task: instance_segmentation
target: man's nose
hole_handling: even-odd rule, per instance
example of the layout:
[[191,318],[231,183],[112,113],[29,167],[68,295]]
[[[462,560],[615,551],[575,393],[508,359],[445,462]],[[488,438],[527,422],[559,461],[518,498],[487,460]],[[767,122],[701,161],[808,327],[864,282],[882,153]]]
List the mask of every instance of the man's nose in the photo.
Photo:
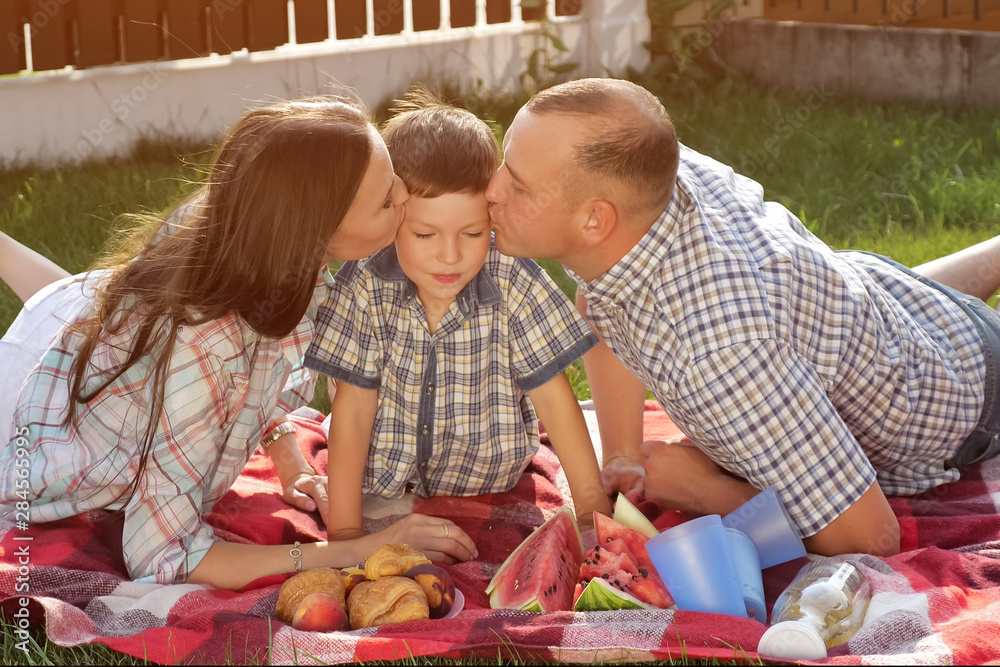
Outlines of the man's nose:
[[487,201],[491,203],[500,203],[501,184],[502,174],[504,172],[504,168],[502,165],[494,174],[488,184],[485,194]]

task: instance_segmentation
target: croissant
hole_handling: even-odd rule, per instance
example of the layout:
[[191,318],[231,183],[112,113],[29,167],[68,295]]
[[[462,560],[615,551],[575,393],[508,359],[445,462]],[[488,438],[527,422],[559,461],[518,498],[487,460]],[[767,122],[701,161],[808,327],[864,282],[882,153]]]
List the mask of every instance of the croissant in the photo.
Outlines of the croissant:
[[381,546],[370,556],[365,561],[365,575],[370,580],[376,580],[382,577],[401,575],[417,565],[432,562],[423,554],[403,544],[387,544]]
[[278,619],[286,623],[291,624],[295,612],[303,598],[312,593],[327,593],[339,601],[342,606],[345,602],[345,587],[343,576],[339,570],[331,568],[316,568],[299,573],[285,581],[281,587],[276,605],[276,615]]
[[351,630],[413,620],[425,620],[429,618],[429,609],[427,599],[420,585],[408,578],[397,576],[387,576],[374,581],[361,582],[353,590],[347,601]]

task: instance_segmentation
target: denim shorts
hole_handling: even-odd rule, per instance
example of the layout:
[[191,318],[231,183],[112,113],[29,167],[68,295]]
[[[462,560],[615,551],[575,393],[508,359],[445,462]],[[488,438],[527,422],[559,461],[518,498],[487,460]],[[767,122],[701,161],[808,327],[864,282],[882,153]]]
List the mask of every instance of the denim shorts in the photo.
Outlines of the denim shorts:
[[963,468],[992,458],[1000,454],[1000,388],[998,384],[998,361],[1000,357],[1000,313],[979,299],[915,273],[912,269],[886,257],[866,252],[896,267],[917,280],[942,292],[966,312],[978,330],[982,343],[985,371],[984,401],[982,413],[978,424],[961,445],[954,455],[944,461],[947,468]]

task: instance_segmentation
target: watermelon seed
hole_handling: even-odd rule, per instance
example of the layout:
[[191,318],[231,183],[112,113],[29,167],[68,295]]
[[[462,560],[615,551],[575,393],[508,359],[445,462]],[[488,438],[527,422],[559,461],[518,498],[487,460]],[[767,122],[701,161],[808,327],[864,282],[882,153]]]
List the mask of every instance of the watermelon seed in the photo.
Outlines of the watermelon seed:
[[609,573],[605,573],[601,575],[605,580],[609,579],[610,575]]
[[620,581],[616,579],[614,582],[614,583],[617,587],[621,588],[621,586]]
[[584,562],[584,564],[591,564],[591,560],[589,559],[585,559]]
[[612,540],[612,538],[608,537],[606,540],[606,542],[611,542]]
[[594,548],[595,553],[600,550],[600,546],[599,545],[595,545]]
[[641,568],[640,567],[639,572],[643,578],[649,577],[648,576],[648,572],[645,568]]

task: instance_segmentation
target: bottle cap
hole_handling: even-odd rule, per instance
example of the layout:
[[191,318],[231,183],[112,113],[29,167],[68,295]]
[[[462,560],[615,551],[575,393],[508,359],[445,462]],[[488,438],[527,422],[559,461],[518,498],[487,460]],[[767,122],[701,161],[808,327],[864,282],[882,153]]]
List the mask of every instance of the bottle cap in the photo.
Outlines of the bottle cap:
[[793,621],[782,621],[768,628],[760,639],[757,651],[762,654],[779,658],[811,660],[827,658],[827,647],[822,637],[816,629],[809,624]]

